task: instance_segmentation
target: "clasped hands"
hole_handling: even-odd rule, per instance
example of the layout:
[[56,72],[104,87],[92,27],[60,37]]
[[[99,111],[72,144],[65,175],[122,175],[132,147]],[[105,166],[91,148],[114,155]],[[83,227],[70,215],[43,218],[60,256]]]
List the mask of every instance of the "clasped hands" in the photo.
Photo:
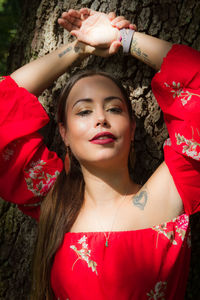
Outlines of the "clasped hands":
[[132,24],[122,16],[116,17],[114,12],[109,13],[108,15],[104,13],[91,10],[87,8],[83,8],[79,10],[70,9],[68,12],[64,12],[58,20],[59,25],[68,31],[78,39],[78,41],[96,48],[101,48],[102,52],[106,52],[108,56],[116,53],[121,45],[120,36],[120,29],[124,28],[128,28],[136,30],[136,25]]

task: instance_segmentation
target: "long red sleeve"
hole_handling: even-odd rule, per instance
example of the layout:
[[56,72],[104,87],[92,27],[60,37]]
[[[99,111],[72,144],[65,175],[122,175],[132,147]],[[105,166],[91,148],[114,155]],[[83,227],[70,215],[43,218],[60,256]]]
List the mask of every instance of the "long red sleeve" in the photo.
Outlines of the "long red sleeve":
[[62,160],[58,158],[57,154],[48,150],[43,141],[42,137],[37,131],[48,123],[49,119],[46,113],[36,97],[23,88],[18,87],[11,77],[3,77],[0,83],[0,195],[4,200],[16,203],[23,212],[35,218],[39,217],[39,206],[36,206],[47,193],[55,181],[57,176],[63,167]]
[[180,45],[174,45],[164,60],[160,71],[155,76],[152,81],[152,88],[155,96],[160,106],[164,113],[164,117],[169,133],[170,139],[166,141],[164,148],[165,161],[172,175],[178,191],[181,197],[187,214],[192,214],[200,210],[200,52],[186,46]]

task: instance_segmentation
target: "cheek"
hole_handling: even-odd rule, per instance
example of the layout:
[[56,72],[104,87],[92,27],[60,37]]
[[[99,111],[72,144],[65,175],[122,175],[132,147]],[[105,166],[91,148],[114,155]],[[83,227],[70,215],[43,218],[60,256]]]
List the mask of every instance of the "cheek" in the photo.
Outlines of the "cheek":
[[69,138],[72,143],[73,143],[75,138],[77,142],[77,138],[85,137],[88,133],[88,132],[90,125],[88,123],[81,120],[72,120],[72,121],[68,123],[68,134]]
[[130,138],[132,135],[132,128],[130,123],[129,120],[125,119],[124,118],[121,122],[121,127],[122,133],[126,138]]

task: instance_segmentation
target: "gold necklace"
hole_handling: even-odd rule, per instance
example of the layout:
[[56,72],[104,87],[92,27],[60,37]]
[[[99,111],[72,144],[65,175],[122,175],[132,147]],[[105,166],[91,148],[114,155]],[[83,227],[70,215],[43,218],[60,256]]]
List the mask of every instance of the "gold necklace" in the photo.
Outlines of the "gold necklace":
[[116,219],[117,213],[119,210],[119,209],[124,201],[125,201],[127,195],[128,189],[125,194],[124,194],[119,206],[117,208],[115,212],[113,220],[110,231],[109,231],[107,236],[105,230],[104,231],[99,221],[99,224],[102,229],[106,240],[105,243],[105,247],[108,247],[108,243],[110,235],[111,234],[115,219]]

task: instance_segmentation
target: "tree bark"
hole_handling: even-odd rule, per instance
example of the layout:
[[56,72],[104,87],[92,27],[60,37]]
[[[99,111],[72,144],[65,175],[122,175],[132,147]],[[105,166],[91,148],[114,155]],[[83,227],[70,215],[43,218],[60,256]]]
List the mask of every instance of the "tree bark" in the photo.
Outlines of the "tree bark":
[[[50,0],[38,0],[31,3],[26,0],[24,4],[24,10],[18,35],[11,47],[8,63],[8,71],[10,72],[32,59],[42,56],[56,48],[61,44],[71,40],[70,35],[58,26],[57,21],[62,12],[71,8],[79,9],[84,6],[105,12],[114,11],[119,15],[123,15],[138,26],[138,31],[162,38],[173,43],[184,43],[200,51],[200,2],[193,0],[133,0],[114,0],[110,1],[102,0],[91,1],[87,0]],[[132,57],[120,57],[120,65],[119,61],[120,53],[112,57],[105,59],[94,57],[87,58],[81,65],[74,65],[49,88],[38,98],[51,117],[51,122],[43,131],[46,143],[50,149],[55,151],[62,157],[63,149],[55,123],[56,100],[61,89],[70,75],[81,69],[92,69],[97,68],[111,73],[120,79],[130,92],[130,97],[137,120],[137,128],[135,136],[135,143],[136,161],[134,179],[143,184],[163,160],[162,144],[168,135],[160,109],[151,91],[151,80],[155,72]],[[36,236],[37,227],[34,221],[22,214],[13,204],[9,204],[1,200],[0,205],[1,242],[0,269],[0,299],[28,299],[31,282],[31,265]],[[200,242],[198,234],[200,228],[199,213],[192,218],[192,241],[193,251],[191,272],[185,299],[200,299],[199,278],[200,261],[197,255],[200,249]]]

